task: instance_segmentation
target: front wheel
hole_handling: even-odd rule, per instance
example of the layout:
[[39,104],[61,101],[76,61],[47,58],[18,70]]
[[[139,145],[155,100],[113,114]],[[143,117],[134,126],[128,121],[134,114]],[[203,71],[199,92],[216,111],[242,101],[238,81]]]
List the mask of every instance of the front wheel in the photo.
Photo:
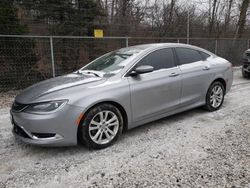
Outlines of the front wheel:
[[206,104],[205,106],[207,110],[211,111],[215,111],[219,109],[222,105],[224,100],[225,90],[224,86],[221,82],[215,81],[217,82],[212,83],[208,90],[206,97]]
[[118,108],[110,104],[103,103],[90,109],[86,115],[86,116],[80,128],[80,138],[87,147],[95,149],[101,149],[105,148],[109,146],[121,135],[123,127],[123,119],[121,113]]

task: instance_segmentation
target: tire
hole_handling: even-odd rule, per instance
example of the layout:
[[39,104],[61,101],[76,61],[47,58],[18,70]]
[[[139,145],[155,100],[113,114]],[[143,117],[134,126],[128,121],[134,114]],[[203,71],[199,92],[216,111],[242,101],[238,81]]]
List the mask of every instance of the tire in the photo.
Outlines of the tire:
[[205,108],[209,111],[215,111],[219,109],[222,105],[224,101],[225,92],[225,88],[223,84],[221,82],[217,81],[211,84],[207,92],[206,97],[206,103]]
[[102,149],[107,147],[113,144],[118,138],[121,134],[123,129],[123,125],[124,123],[122,115],[118,108],[111,104],[106,103],[102,103],[102,104],[95,106],[88,111],[83,121],[82,122],[80,129],[80,141],[84,144],[90,149]]
[[242,74],[243,78],[249,78],[250,76],[250,74],[244,71],[242,67]]

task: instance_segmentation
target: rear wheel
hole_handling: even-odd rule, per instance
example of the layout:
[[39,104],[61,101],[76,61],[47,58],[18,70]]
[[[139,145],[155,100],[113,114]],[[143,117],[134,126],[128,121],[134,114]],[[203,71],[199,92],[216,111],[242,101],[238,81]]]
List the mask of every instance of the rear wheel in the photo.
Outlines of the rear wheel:
[[212,83],[208,90],[206,97],[206,104],[205,106],[207,110],[211,111],[215,111],[219,109],[222,105],[224,100],[225,90],[224,86],[221,82],[217,81],[213,83]]
[[121,135],[123,127],[123,119],[121,113],[118,108],[117,108],[113,105],[105,103],[104,103],[90,109],[86,115],[86,116],[81,126],[80,131],[81,129],[80,137],[83,142],[87,147],[95,149],[100,149],[105,148],[109,146]]

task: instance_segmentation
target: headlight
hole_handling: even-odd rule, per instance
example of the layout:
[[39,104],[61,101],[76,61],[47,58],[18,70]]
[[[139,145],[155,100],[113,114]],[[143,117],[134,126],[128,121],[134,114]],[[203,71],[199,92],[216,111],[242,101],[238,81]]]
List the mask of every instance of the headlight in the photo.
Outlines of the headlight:
[[61,101],[56,101],[44,102],[32,104],[27,107],[24,111],[28,113],[29,113],[46,114],[55,112],[56,111],[62,108],[68,101],[66,100],[59,100]]

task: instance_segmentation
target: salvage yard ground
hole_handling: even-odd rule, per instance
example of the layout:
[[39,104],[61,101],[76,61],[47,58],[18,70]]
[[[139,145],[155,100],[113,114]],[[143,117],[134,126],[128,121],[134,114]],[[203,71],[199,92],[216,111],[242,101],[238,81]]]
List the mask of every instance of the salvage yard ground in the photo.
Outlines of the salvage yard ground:
[[9,107],[16,92],[0,93],[0,187],[98,187],[250,187],[250,81],[241,77],[240,71],[238,68],[235,72],[235,78],[232,89],[226,97],[222,109],[212,113],[201,109],[196,109],[156,121],[127,132],[111,147],[103,150],[91,151],[82,146],[58,148],[44,148],[27,145],[16,141],[11,134],[11,125],[9,119]]

